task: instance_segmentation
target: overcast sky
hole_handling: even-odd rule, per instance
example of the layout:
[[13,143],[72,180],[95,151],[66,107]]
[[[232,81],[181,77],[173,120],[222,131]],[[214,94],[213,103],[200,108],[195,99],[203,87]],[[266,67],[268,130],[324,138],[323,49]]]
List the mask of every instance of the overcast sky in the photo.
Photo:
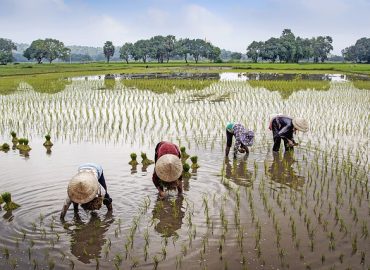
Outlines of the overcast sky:
[[205,39],[214,45],[224,49],[246,53],[246,48],[253,40],[264,41],[271,37],[278,37],[285,28],[291,29],[296,36],[309,37],[324,35],[329,35],[333,37],[334,54],[339,54],[343,48],[353,44],[361,37],[370,37],[370,0],[218,0],[123,0],[119,1],[109,0],[0,0],[0,37],[8,38],[17,43],[29,43],[38,38],[54,38],[63,41],[65,45],[77,45],[102,46],[106,40],[113,41],[113,45],[121,45],[126,42],[134,42],[140,39],[145,39],[157,35],[174,35],[178,38],[184,37]]

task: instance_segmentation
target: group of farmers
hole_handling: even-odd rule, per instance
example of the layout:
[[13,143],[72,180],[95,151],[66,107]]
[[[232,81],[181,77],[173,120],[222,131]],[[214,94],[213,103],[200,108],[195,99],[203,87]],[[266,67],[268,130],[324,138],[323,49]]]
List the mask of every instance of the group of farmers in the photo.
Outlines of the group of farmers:
[[[77,213],[79,204],[85,209],[90,210],[99,209],[102,204],[106,205],[108,211],[112,211],[112,200],[108,193],[108,190],[104,176],[102,166],[92,163],[84,163],[78,169],[78,173],[70,180],[67,190],[68,196],[62,209],[60,216],[63,220],[69,207],[73,202],[74,210]],[[162,141],[156,145],[155,152],[155,167],[152,178],[154,184],[157,189],[160,198],[166,197],[165,188],[169,189],[173,188],[177,189],[178,193],[182,194],[182,175],[183,167],[181,159],[181,153],[178,146],[170,142]],[[294,141],[293,136],[297,131],[308,132],[308,123],[305,119],[297,117],[293,118],[288,116],[278,115],[270,119],[269,128],[272,131],[274,143],[273,148],[274,153],[279,151],[281,140],[283,140],[286,151],[292,150],[298,144]],[[228,157],[232,143],[233,137],[235,137],[234,152],[234,159],[238,153],[249,153],[248,147],[252,146],[254,141],[254,132],[246,129],[242,124],[234,123],[228,123],[226,127],[226,133],[227,141],[224,155]],[[105,191],[104,198],[101,193],[101,186]]]

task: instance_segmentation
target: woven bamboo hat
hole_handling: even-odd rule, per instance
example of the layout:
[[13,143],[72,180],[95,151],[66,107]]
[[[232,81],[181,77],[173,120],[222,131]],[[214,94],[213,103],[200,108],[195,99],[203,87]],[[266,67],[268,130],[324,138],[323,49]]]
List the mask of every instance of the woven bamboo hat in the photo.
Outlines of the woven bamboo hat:
[[175,155],[171,154],[165,154],[158,159],[155,166],[155,171],[158,177],[163,181],[168,182],[172,182],[178,180],[182,173],[183,169],[182,163],[179,157]]
[[309,128],[309,125],[306,119],[297,117],[295,118],[293,118],[292,122],[294,127],[298,130],[303,132],[307,132]]
[[67,192],[69,197],[71,201],[76,203],[83,204],[88,202],[94,199],[98,191],[99,185],[96,177],[92,171],[83,171],[75,175],[69,182]]

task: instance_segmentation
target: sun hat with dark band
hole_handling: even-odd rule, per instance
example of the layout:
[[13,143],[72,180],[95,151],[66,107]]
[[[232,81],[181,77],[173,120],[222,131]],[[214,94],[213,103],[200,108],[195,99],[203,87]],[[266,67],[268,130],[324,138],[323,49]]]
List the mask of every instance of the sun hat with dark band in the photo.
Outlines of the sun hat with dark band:
[[179,157],[175,155],[171,154],[165,154],[158,159],[155,166],[155,171],[158,177],[163,181],[168,182],[172,182],[178,180],[181,175],[183,170],[183,166],[181,161]]
[[307,132],[309,128],[309,125],[306,119],[297,117],[295,118],[293,118],[292,122],[294,127],[298,130],[303,132]]
[[72,202],[83,204],[93,200],[98,192],[99,186],[98,180],[92,171],[83,171],[76,174],[69,182],[67,192],[69,197]]

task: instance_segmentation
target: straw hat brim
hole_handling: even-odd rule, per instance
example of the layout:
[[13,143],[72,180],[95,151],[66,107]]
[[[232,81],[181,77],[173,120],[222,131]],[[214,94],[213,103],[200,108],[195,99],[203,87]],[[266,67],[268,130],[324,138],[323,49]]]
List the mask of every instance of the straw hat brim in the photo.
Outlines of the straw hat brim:
[[155,171],[158,177],[163,181],[168,182],[172,182],[178,180],[182,174],[183,168],[182,162],[178,156],[171,154],[165,154],[158,159],[155,166]]
[[292,122],[294,127],[298,130],[302,132],[307,132],[309,128],[309,126],[307,120],[303,118],[300,118],[296,117],[298,118],[293,118]]
[[75,175],[69,182],[67,192],[69,197],[72,202],[82,204],[89,202],[94,199],[97,193],[98,193],[99,185],[98,181],[94,173],[89,171],[83,171]]

